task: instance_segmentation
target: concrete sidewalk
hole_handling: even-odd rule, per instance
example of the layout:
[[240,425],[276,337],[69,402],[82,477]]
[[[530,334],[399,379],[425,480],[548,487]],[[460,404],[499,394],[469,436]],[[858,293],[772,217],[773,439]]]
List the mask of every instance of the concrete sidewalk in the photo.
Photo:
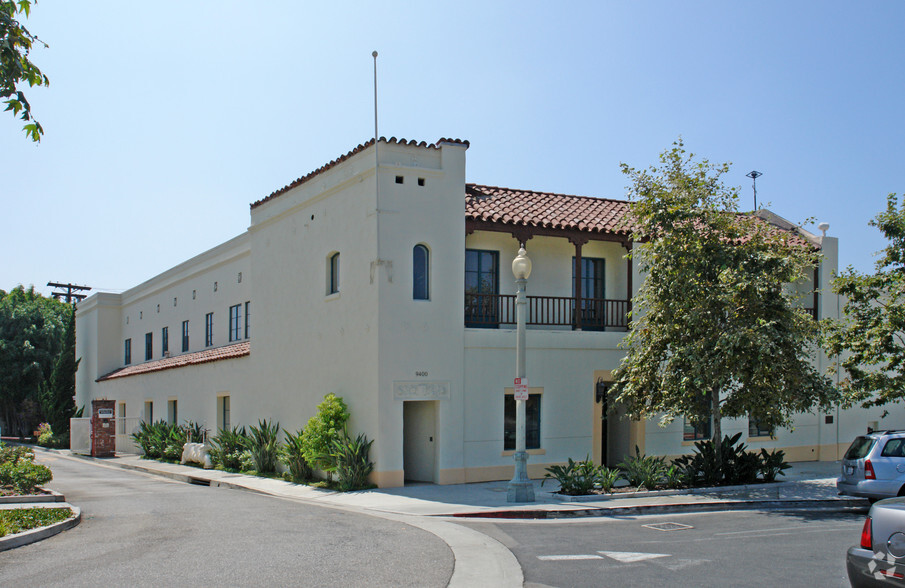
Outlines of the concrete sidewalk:
[[433,516],[437,517],[498,516],[505,518],[550,518],[566,516],[602,516],[632,513],[770,507],[783,506],[833,506],[866,505],[866,500],[838,495],[835,484],[840,467],[839,462],[795,462],[778,483],[686,490],[678,490],[586,497],[567,497],[556,494],[557,484],[551,480],[542,486],[540,479],[534,481],[536,502],[532,503],[507,503],[507,481],[451,485],[415,484],[400,488],[378,489],[344,493],[308,487],[280,480],[145,460],[133,455],[118,455],[111,458],[95,459],[77,456],[101,464],[164,476],[190,483],[247,490],[329,506],[402,515]]

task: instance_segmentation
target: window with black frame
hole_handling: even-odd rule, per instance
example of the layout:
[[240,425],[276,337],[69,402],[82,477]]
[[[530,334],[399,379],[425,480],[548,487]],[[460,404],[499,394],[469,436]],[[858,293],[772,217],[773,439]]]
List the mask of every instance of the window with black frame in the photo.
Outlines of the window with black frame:
[[686,415],[684,422],[683,437],[683,441],[689,441],[706,440],[712,438],[711,419],[709,416],[703,416],[696,419],[689,419]]
[[[526,449],[540,449],[541,414],[541,400],[542,394],[530,394],[526,404]],[[516,402],[512,394],[506,394],[504,401],[504,450],[515,450],[516,442]]]
[[749,417],[749,424],[748,437],[771,437],[773,434],[773,428],[766,425],[760,422],[755,418]]
[[499,252],[486,250],[466,249],[465,268],[465,327],[496,328],[499,323],[499,277],[498,268]]
[[[607,322],[605,300],[605,259],[601,258],[583,257],[581,261],[581,286],[582,290],[581,311],[581,324],[583,329],[590,330],[596,330],[605,328]],[[576,258],[572,257],[572,298],[576,298],[575,284]],[[573,303],[573,318],[576,311]]]

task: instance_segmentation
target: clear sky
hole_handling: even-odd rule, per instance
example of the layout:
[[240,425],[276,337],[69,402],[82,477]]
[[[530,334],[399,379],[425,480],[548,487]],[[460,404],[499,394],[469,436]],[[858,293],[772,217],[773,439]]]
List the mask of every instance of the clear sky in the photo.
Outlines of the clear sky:
[[887,192],[905,192],[905,1],[626,2],[241,2],[217,1],[151,2],[40,0],[25,24],[50,46],[33,50],[32,58],[50,78],[51,86],[26,92],[46,133],[40,145],[30,143],[10,113],[0,113],[0,195],[3,235],[0,289],[31,283],[46,294],[51,279],[121,292],[246,230],[249,204],[354,148],[373,135],[372,50],[378,50],[380,134],[432,142],[442,137],[469,139],[467,179],[472,183],[623,199],[628,181],[620,172],[619,162],[646,168],[681,135],[689,150],[714,161],[734,163],[727,183],[741,187],[743,209],[752,207],[750,170],[759,170],[758,200],[791,221],[828,221],[829,235],[840,237],[840,263],[868,272],[884,240],[866,223],[885,206]]

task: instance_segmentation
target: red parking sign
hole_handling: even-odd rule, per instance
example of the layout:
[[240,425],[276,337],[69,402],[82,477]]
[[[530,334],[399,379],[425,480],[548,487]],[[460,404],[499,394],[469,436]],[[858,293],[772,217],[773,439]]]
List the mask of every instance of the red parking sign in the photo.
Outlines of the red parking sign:
[[529,395],[528,392],[528,378],[514,378],[514,396],[515,400],[528,400]]

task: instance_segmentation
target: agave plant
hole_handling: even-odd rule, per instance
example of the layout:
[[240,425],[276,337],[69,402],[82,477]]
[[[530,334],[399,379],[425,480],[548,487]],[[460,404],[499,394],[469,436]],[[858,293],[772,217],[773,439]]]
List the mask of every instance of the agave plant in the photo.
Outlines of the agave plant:
[[630,485],[638,487],[643,487],[651,491],[660,484],[667,470],[665,462],[665,458],[643,455],[640,453],[640,449],[636,446],[636,455],[629,457],[621,463],[619,465]]
[[334,439],[331,443],[332,449],[330,455],[335,476],[340,489],[346,491],[361,489],[369,486],[367,479],[368,475],[372,472],[374,464],[369,460],[369,453],[373,440],[368,441],[366,435],[360,434],[354,440],[349,437],[345,429],[342,436],[338,439]]
[[299,430],[295,435],[284,429],[285,443],[282,448],[281,454],[281,458],[284,464],[288,467],[291,477],[294,482],[306,482],[312,479],[313,475],[312,468],[305,458],[305,444],[302,438],[304,429]]
[[226,469],[240,470],[242,465],[242,455],[248,442],[248,437],[244,426],[240,427],[236,426],[231,429],[221,429],[217,435],[211,439],[211,448],[209,452],[213,464],[218,465]]
[[247,440],[246,447],[250,454],[255,470],[259,473],[270,473],[275,472],[279,453],[278,435],[279,431],[279,423],[270,424],[266,419],[259,422],[257,427],[252,425]]

